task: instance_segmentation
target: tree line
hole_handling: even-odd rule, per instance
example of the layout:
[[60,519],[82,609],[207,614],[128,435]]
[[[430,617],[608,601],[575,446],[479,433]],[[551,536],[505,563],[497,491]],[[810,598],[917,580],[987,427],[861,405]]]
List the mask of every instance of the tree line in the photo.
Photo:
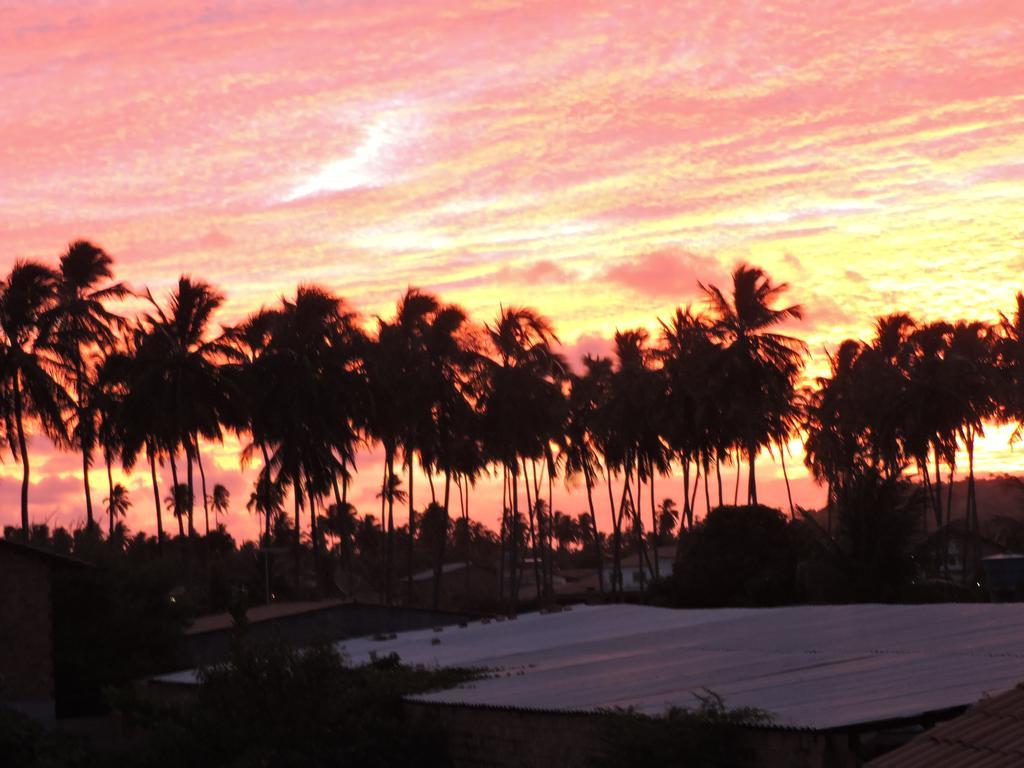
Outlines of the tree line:
[[[198,490],[204,526],[230,503],[225,487],[207,493],[202,447],[236,434],[243,444],[241,462],[261,462],[247,506],[261,518],[262,538],[270,542],[289,505],[296,553],[305,530],[315,566],[327,535],[346,536],[360,524],[348,499],[360,449],[375,444],[385,455],[378,490],[385,601],[398,598],[400,569],[411,597],[416,526],[427,524],[447,532],[455,515],[469,538],[471,490],[484,474],[502,478],[503,497],[500,530],[500,597],[518,596],[524,569],[531,569],[538,598],[551,597],[559,522],[553,513],[556,481],[583,483],[588,504],[581,539],[594,547],[601,592],[622,590],[621,558],[627,549],[637,552],[653,577],[661,572],[655,542],[665,531],[665,505],[655,504],[655,482],[679,469],[683,480],[679,535],[692,528],[700,494],[705,508],[739,503],[741,468],[746,467],[746,503],[757,505],[757,459],[767,451],[781,460],[788,491],[787,445],[800,436],[809,470],[828,487],[829,507],[868,473],[892,479],[911,469],[920,473],[937,527],[951,519],[951,492],[959,448],[967,449],[968,489],[973,488],[974,442],[992,420],[1017,421],[1024,408],[1024,299],[1018,294],[1015,314],[997,322],[916,323],[905,314],[880,318],[872,341],[846,340],[830,356],[830,373],[808,384],[803,378],[808,347],[779,326],[802,318],[801,306],[782,302],[787,288],[754,266],[739,265],[724,288],[700,282],[705,307],[679,307],[651,333],[642,328],[616,332],[612,356],[587,355],[580,371],[570,368],[551,322],[532,308],[507,306],[492,321],[474,323],[464,309],[414,287],[403,293],[391,318],[365,322],[342,298],[322,286],[306,285],[230,327],[214,326],[225,295],[205,281],[183,275],[164,301],[114,280],[112,258],[92,242],[75,241],[54,266],[19,260],[0,284],[0,419],[12,456],[22,465],[21,525],[29,530],[30,461],[27,434],[35,428],[61,449],[81,454],[86,528],[98,526],[88,477],[98,458],[106,468],[108,528],[130,506],[125,489],[113,483],[111,466],[149,473],[158,543],[165,541],[164,503],[183,537],[197,535]],[[449,536],[435,535],[433,594],[437,604]],[[146,303],[137,316],[120,316],[111,306],[134,295]],[[173,484],[162,501],[157,468],[169,465]],[[408,536],[396,535],[395,506],[406,507]],[[612,530],[600,532],[597,510],[607,504]],[[977,506],[969,489],[967,514],[977,529]],[[611,573],[604,574],[604,541],[611,553]],[[416,488],[416,475],[427,478],[428,489]]]

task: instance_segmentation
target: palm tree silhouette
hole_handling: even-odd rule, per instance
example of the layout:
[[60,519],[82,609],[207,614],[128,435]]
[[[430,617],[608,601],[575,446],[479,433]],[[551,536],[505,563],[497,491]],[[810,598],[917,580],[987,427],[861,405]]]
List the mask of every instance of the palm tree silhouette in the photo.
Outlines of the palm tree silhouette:
[[76,423],[71,431],[72,440],[81,452],[87,524],[90,528],[94,525],[89,475],[96,438],[95,409],[90,401],[96,359],[100,350],[113,348],[117,341],[117,333],[125,321],[105,306],[106,302],[122,299],[131,293],[122,283],[112,283],[112,260],[106,252],[87,241],[79,240],[72,243],[60,258],[55,303],[50,311],[54,348],[69,376],[71,388],[74,395]]
[[291,486],[295,518],[295,552],[298,559],[302,509],[308,502],[314,570],[318,573],[320,538],[317,526],[318,510],[324,497],[332,490],[339,475],[345,477],[348,466],[353,466],[359,427],[365,417],[367,399],[362,369],[362,355],[366,342],[356,323],[356,317],[339,297],[318,286],[299,286],[294,299],[284,299],[270,318],[270,334],[265,351],[253,361],[250,380],[262,382],[249,396],[260,414],[253,437],[267,448],[266,463],[262,471],[279,487]]
[[777,308],[772,306],[789,287],[785,284],[774,284],[761,269],[741,264],[733,271],[731,292],[728,298],[717,286],[700,284],[706,295],[713,320],[711,332],[723,347],[720,358],[723,390],[737,407],[742,408],[745,417],[739,424],[739,444],[748,461],[748,504],[758,504],[755,465],[758,452],[763,448],[770,448],[777,439],[779,415],[794,400],[796,380],[803,366],[803,358],[806,348],[802,341],[770,330],[787,320],[803,318],[800,305]]
[[527,491],[530,539],[534,552],[534,573],[538,600],[541,588],[533,504],[529,492],[529,479],[526,475],[527,462],[545,458],[547,443],[562,430],[555,422],[561,413],[560,402],[562,398],[561,382],[565,377],[567,369],[564,359],[552,349],[558,339],[549,320],[531,309],[509,307],[502,310],[496,322],[484,326],[495,357],[482,360],[480,405],[482,416],[482,428],[489,457],[501,466],[510,483],[512,503],[506,528],[510,538],[510,595],[513,605],[517,599],[519,587],[518,568],[520,554],[519,479],[521,471]]
[[115,525],[115,519],[119,517],[124,518],[132,505],[129,496],[128,492],[124,485],[119,483],[114,485],[108,497],[103,500],[107,510],[109,523],[108,536],[113,538]]
[[146,375],[153,387],[151,403],[158,404],[163,413],[167,430],[164,436],[171,463],[172,473],[177,484],[176,452],[181,448],[186,458],[186,483],[189,489],[187,514],[189,536],[194,534],[193,504],[194,496],[193,463],[197,456],[199,435],[215,441],[222,438],[222,419],[232,411],[233,404],[229,389],[229,381],[221,372],[221,362],[237,358],[237,351],[223,335],[212,337],[210,333],[211,318],[224,301],[224,295],[205,282],[182,275],[170,296],[167,309],[162,309],[147,290],[146,296],[153,310],[143,317],[144,336],[136,362],[149,369]]
[[214,485],[212,494],[210,498],[210,504],[214,511],[216,521],[220,515],[225,514],[229,511],[230,503],[230,491],[223,485],[218,483]]
[[589,514],[588,523],[590,530],[587,540],[595,546],[596,566],[600,594],[604,594],[604,579],[603,556],[601,549],[601,536],[597,521],[593,492],[597,477],[602,471],[600,462],[596,420],[600,409],[606,397],[611,375],[611,361],[606,358],[597,358],[587,354],[583,362],[585,370],[584,375],[571,375],[566,424],[560,447],[565,469],[566,483],[574,476],[582,474],[586,491]]
[[68,373],[55,353],[51,322],[53,309],[57,299],[58,274],[47,267],[34,261],[18,261],[0,285],[0,374],[3,378],[3,388],[9,399],[5,418],[8,442],[13,455],[22,464],[21,509],[21,525],[24,532],[29,531],[28,495],[30,479],[30,469],[25,422],[30,419],[36,421],[47,435],[59,445],[67,443],[65,416],[73,404],[61,383]]
[[165,503],[166,507],[174,516],[178,520],[179,536],[184,537],[185,533],[183,518],[187,516],[188,512],[192,504],[192,492],[187,483],[178,483],[173,486],[170,495],[165,498]]

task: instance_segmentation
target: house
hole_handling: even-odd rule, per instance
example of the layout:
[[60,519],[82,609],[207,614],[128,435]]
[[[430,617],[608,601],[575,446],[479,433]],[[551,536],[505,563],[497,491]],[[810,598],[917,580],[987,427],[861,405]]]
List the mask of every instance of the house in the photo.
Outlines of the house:
[[984,697],[963,714],[926,731],[906,744],[868,763],[869,768],[912,768],[938,766],[953,768],[976,766],[1010,767],[1024,765],[1024,686],[1018,685],[1009,690],[990,697]]
[[[498,573],[496,569],[470,562],[461,561],[445,563],[441,567],[440,586],[440,600],[443,607],[465,609],[492,603],[498,597]],[[435,573],[433,567],[415,573],[412,578],[416,604],[421,605],[432,605]]]
[[672,706],[695,707],[698,693],[714,691],[728,708],[753,707],[769,713],[772,722],[744,728],[744,738],[756,747],[758,766],[804,768],[859,766],[864,757],[906,741],[913,733],[960,714],[987,691],[1009,688],[1024,678],[1024,658],[1017,653],[1024,605],[966,604],[797,606],[779,608],[675,610],[636,605],[573,606],[563,612],[527,614],[501,622],[476,622],[435,632],[409,632],[387,641],[352,640],[341,648],[357,664],[376,654],[397,653],[404,663],[488,668],[496,673],[456,688],[410,697],[407,707],[445,732],[455,766],[585,766],[592,755],[614,707],[657,717]]
[[[621,564],[623,592],[638,592],[654,578],[656,569],[659,577],[664,578],[672,575],[676,551],[675,545],[659,546],[656,550],[647,551],[642,559],[637,553],[621,560]],[[609,562],[605,566],[605,572],[610,575],[613,571],[613,563]],[[657,565],[655,565],[655,552],[657,556]]]
[[53,609],[54,574],[60,570],[90,567],[81,561],[7,539],[0,539],[0,705],[9,706],[42,721],[53,721],[55,717],[55,670],[54,643],[56,618]]

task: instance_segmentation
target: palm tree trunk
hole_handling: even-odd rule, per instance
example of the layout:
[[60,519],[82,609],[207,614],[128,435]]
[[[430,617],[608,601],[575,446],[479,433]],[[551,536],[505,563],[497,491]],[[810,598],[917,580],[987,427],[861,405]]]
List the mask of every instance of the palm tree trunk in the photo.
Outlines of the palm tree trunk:
[[434,610],[438,610],[440,602],[443,568],[449,517],[451,470],[446,467],[445,474],[443,516],[434,568],[433,598],[432,603]]
[[684,527],[692,526],[692,510],[689,502],[690,496],[690,486],[689,482],[690,462],[688,455],[682,454],[682,468],[684,492],[684,505],[680,523],[679,540],[681,540]]
[[628,462],[624,468],[624,476],[623,489],[619,504],[618,516],[613,521],[614,537],[613,546],[613,576],[620,594],[624,589],[623,578],[621,566],[622,544],[622,523],[625,512],[632,473],[632,468]]
[[[655,501],[655,474],[652,462],[649,462],[649,497],[652,520],[652,530],[654,538],[653,548],[654,560],[654,578],[660,578],[659,549],[660,542],[659,537],[660,534],[658,525],[656,504]],[[721,479],[719,473],[719,492],[721,496]]]
[[734,460],[736,467],[736,476],[734,490],[733,506],[738,506],[738,495],[740,483],[742,461],[738,444],[734,449]]
[[781,466],[783,473],[786,487],[791,519],[795,519],[795,509],[792,497],[790,484],[786,466],[784,452],[785,450],[781,440],[778,445],[779,449]]
[[611,590],[613,595],[617,594],[620,573],[618,557],[618,540],[617,536],[618,528],[616,521],[616,512],[612,487],[611,472],[605,459],[605,477],[607,482],[607,486],[612,524],[612,534],[613,566],[611,582]]
[[190,439],[186,439],[185,446],[185,450],[188,492],[187,504],[188,526],[188,536],[192,538],[195,534],[193,511],[194,513],[194,487],[193,464],[193,452]]
[[23,422],[23,407],[19,373],[15,372],[14,378],[14,398],[15,414],[19,452],[23,472],[20,501],[21,505],[21,525],[24,536],[28,536],[30,527],[28,511],[28,494],[30,478],[30,468]]
[[703,466],[703,484],[706,506],[706,520],[712,508],[709,487],[709,480],[708,480],[710,465],[707,455],[705,455],[702,460]]
[[748,448],[748,504],[754,505],[758,505],[756,478],[755,466],[757,450],[755,446]]
[[394,517],[393,513],[394,499],[393,487],[394,470],[393,451],[389,448],[386,452],[386,468],[387,480],[386,484],[387,510],[387,542],[385,577],[385,605],[391,605],[393,600],[394,564]]
[[635,500],[631,491],[630,495],[634,513],[634,529],[637,546],[638,568],[640,579],[640,589],[641,593],[645,591],[646,575],[644,568],[644,564],[647,559],[642,520],[642,500],[643,496],[642,459],[638,458],[636,471],[637,485]]
[[[259,444],[264,462],[263,469],[267,474],[267,482],[269,485],[270,479],[270,461],[267,449],[264,442],[260,439]],[[271,539],[271,514],[269,508],[264,513],[265,536],[268,547]]]
[[182,517],[184,510],[177,509],[177,497],[179,484],[177,471],[175,450],[172,448],[170,455],[170,461],[172,476],[172,495],[174,514],[177,520],[179,529],[179,536],[184,537],[185,533]]
[[715,462],[718,496],[718,505],[719,507],[723,506],[723,486],[721,472],[721,459],[716,449]]
[[158,550],[161,550],[164,536],[162,522],[162,510],[159,495],[158,481],[155,464],[155,452],[148,444],[146,450],[151,472],[151,478],[154,496],[157,525],[157,542]]
[[937,525],[940,530],[942,527],[942,482],[940,468],[940,457],[938,447],[934,451],[935,473],[935,482],[934,487],[935,495],[933,500]]
[[111,464],[109,456],[104,456],[108,481],[108,513],[109,527],[108,538],[113,537],[114,519],[113,503],[114,499]]
[[[979,546],[980,542],[976,506],[976,493],[974,471],[974,433],[973,428],[969,428],[966,443],[968,458],[968,471],[966,509],[966,527],[969,533],[969,543],[971,551],[971,578],[976,578],[979,561]],[[965,556],[964,582],[966,585],[968,573]]]
[[301,543],[301,511],[303,504],[302,481],[297,469],[292,475],[293,495],[293,503],[295,522],[294,553],[295,581],[295,586],[296,592],[300,592],[302,585],[302,566]]
[[592,527],[596,558],[596,565],[599,587],[599,592],[602,596],[605,590],[604,582],[603,555],[600,540],[600,535],[596,518],[596,513],[593,498],[593,481],[590,472],[589,466],[584,466],[585,483]]
[[95,524],[94,520],[89,479],[89,470],[91,463],[90,446],[86,436],[84,424],[86,409],[83,404],[84,395],[83,378],[83,367],[80,353],[76,344],[75,363],[75,380],[79,438],[82,451],[83,467],[83,479],[87,521],[87,528],[91,531]]
[[95,526],[91,498],[91,491],[89,483],[89,474],[90,458],[88,448],[83,448],[82,457],[84,491],[86,506],[87,524],[87,529],[91,530]]
[[554,585],[555,553],[553,548],[554,518],[553,495],[553,475],[551,468],[553,463],[549,451],[547,451],[546,462],[546,466],[548,490],[548,524],[546,534],[548,549],[548,582],[547,587],[549,599],[553,601],[554,593]]
[[414,604],[414,588],[413,577],[415,526],[414,493],[414,465],[415,457],[414,452],[410,450],[408,458],[408,521],[409,535],[407,551],[407,600],[409,605]]
[[503,484],[503,489],[501,517],[499,549],[499,568],[498,599],[500,604],[504,599],[505,574],[506,566],[506,544],[508,509],[508,477],[507,466],[503,466],[502,478]]
[[536,597],[539,603],[541,596],[541,587],[540,574],[537,553],[537,545],[535,519],[535,509],[530,484],[525,457],[523,457],[522,463],[524,478],[524,484],[526,489],[528,509],[528,517],[530,541],[530,545],[532,553],[533,567],[535,582]]
[[[541,584],[541,591],[546,598],[548,594],[547,588],[549,565],[547,558],[547,549],[545,541],[546,531],[540,495],[540,484],[537,473],[537,465],[535,460],[531,460],[531,466],[533,482],[533,499],[536,512],[537,544],[539,548],[539,553]],[[549,508],[547,512],[549,525],[551,512]],[[535,546],[535,559],[539,556]]]
[[518,503],[518,468],[516,467],[511,474],[512,502],[512,516],[510,548],[511,552],[510,577],[510,597],[511,607],[514,612],[518,603],[519,596],[518,565],[519,534],[518,527],[519,520]]
[[198,442],[198,438],[194,436],[193,440],[194,450],[200,475],[202,492],[205,523],[205,535],[209,536],[209,501],[207,491],[204,468],[202,460],[201,451]]

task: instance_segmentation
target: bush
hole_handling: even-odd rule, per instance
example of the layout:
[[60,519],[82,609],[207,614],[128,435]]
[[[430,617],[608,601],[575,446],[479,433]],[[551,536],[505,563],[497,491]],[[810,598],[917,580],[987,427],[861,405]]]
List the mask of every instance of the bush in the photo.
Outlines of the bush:
[[743,726],[770,724],[771,716],[764,711],[751,708],[728,710],[720,696],[709,691],[698,696],[699,706],[695,709],[672,707],[664,717],[641,716],[629,710],[612,710],[602,730],[602,740],[597,757],[590,762],[592,768],[611,768],[615,766],[635,765],[651,768],[732,768],[751,763],[756,756],[744,737]]
[[405,695],[457,684],[475,675],[467,671],[413,669],[401,666],[395,657],[383,657],[364,667],[349,667],[330,645],[299,652],[280,648],[248,649],[243,642],[236,647],[233,663],[204,670],[194,700],[178,706],[151,707],[130,699],[122,702],[127,719],[142,730],[143,736],[129,763],[149,767],[258,766],[269,768],[305,768],[359,766],[443,766],[447,763],[442,735],[406,718],[401,701]]
[[794,602],[798,541],[785,517],[778,510],[760,505],[746,506],[724,506],[712,510],[706,519],[684,534],[673,575],[653,586],[651,593],[652,602],[688,607],[767,606]]

